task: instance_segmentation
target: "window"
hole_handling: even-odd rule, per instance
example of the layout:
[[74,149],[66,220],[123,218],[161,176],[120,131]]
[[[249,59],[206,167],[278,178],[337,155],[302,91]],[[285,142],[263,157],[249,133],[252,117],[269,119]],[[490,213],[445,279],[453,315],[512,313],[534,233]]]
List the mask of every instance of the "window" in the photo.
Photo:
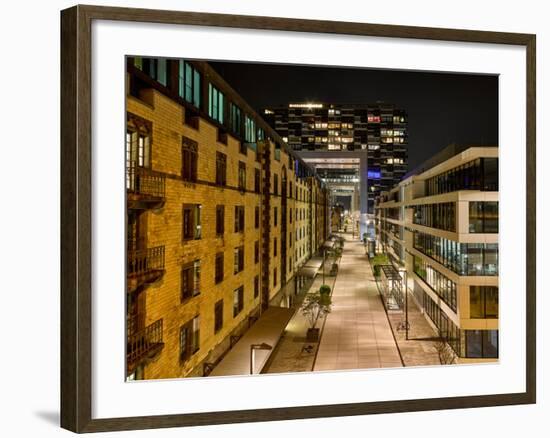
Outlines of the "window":
[[201,75],[191,64],[183,60],[179,60],[178,71],[178,92],[180,97],[181,97],[198,108],[200,107],[201,87]]
[[457,285],[452,281],[435,269],[432,266],[425,262],[423,258],[414,255],[414,272],[455,312],[457,308]]
[[222,253],[218,253],[217,255],[216,253],[215,264],[215,284],[218,284],[223,281],[224,275],[224,254]]
[[201,205],[197,204],[183,204],[183,240],[201,239]]
[[273,275],[273,285],[276,286],[277,286],[277,268],[274,268]]
[[245,222],[245,207],[243,206],[235,206],[234,231],[236,233],[240,232],[240,233],[244,232]]
[[237,106],[235,104],[231,103],[230,107],[231,129],[233,133],[240,137],[241,135],[242,117],[242,113],[241,109]]
[[273,220],[274,226],[277,226],[278,224],[278,208],[275,206],[273,210]]
[[194,262],[187,264],[182,267],[181,274],[181,302],[191,298],[200,294],[200,260],[195,260]]
[[216,235],[219,236],[223,236],[224,234],[225,213],[225,209],[224,205],[217,205],[216,208]]
[[259,263],[260,256],[259,245],[259,241],[257,241],[255,242],[254,251],[254,258],[255,264]]
[[245,191],[246,189],[246,164],[243,162],[239,161],[238,170],[238,187],[240,190]]
[[293,215],[292,212],[292,208],[290,208],[289,211],[289,223],[292,223],[292,219]]
[[126,137],[126,156],[127,168],[132,169],[136,167],[150,167],[151,143],[150,133],[152,128],[151,123],[133,115],[128,114],[128,127]]
[[466,358],[498,358],[498,330],[465,330],[466,352]]
[[182,137],[182,179],[185,181],[189,181],[193,182],[197,181],[198,152],[198,143],[186,137]]
[[498,191],[498,158],[479,158],[438,175],[437,175],[426,180],[426,195],[428,196],[462,190]]
[[208,115],[213,119],[217,121],[222,125],[224,121],[223,111],[224,113],[224,94],[211,84],[209,84],[209,98]]
[[214,332],[217,333],[222,329],[223,325],[223,299],[221,299],[215,303],[214,316],[215,316],[214,325]]
[[498,202],[469,202],[469,233],[498,233]]
[[222,186],[226,186],[226,179],[227,169],[226,158],[226,154],[220,152],[216,152],[216,185]]
[[234,290],[233,299],[233,316],[236,317],[242,310],[244,306],[244,286],[240,286],[240,287]]
[[184,362],[190,358],[194,354],[199,350],[200,346],[200,316],[198,315],[190,321],[180,327],[179,339],[180,353],[180,362]]
[[259,228],[260,216],[260,210],[258,206],[256,206],[255,209],[255,228],[257,229]]
[[254,189],[255,193],[260,193],[260,170],[258,169],[254,169]]
[[[443,203],[422,205],[414,206],[414,210],[413,223],[454,232],[456,229],[456,211],[456,202],[451,202],[447,203]],[[399,208],[389,208],[387,211],[387,217],[399,220]]]
[[279,175],[275,174],[273,176],[273,193],[274,195],[278,195],[278,176]]
[[247,116],[245,116],[245,141],[249,143],[255,143],[256,141],[256,129],[254,120],[253,120]]
[[236,274],[244,270],[244,246],[241,246],[234,249],[234,274]]
[[470,318],[498,318],[498,287],[492,286],[470,286]]
[[259,295],[260,290],[259,283],[259,277],[257,274],[254,278],[254,298],[257,298]]
[[165,86],[169,85],[168,84],[167,65],[167,59],[145,58],[138,58],[137,56],[134,60],[134,65],[140,69],[153,79]]
[[493,276],[498,275],[498,244],[468,243],[461,243],[417,231],[414,231],[414,247],[426,255],[440,263],[449,269],[460,275],[469,275],[474,276],[478,275]]
[[274,238],[274,257],[278,256],[277,255],[277,238]]

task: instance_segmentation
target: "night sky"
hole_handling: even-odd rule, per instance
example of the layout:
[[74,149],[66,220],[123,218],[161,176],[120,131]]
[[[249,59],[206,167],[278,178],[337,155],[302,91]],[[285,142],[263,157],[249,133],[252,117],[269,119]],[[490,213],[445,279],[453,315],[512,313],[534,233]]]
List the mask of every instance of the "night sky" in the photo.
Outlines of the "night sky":
[[256,111],[266,107],[286,105],[290,102],[319,101],[325,103],[374,103],[378,101],[394,104],[408,112],[409,156],[409,170],[413,169],[449,144],[498,145],[498,78],[494,76],[363,69],[357,68],[317,67],[270,64],[226,63],[209,62],[222,76]]

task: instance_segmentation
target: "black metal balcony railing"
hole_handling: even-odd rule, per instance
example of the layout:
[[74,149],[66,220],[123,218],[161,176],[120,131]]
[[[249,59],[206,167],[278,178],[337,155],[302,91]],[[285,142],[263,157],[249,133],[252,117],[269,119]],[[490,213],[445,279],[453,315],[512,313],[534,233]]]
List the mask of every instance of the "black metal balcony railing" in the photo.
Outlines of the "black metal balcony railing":
[[127,260],[128,258],[127,276],[137,276],[147,274],[156,271],[163,271],[165,263],[165,246],[158,246],[157,247],[135,250],[129,250]]
[[163,319],[159,319],[146,327],[128,336],[127,351],[127,364],[129,369],[131,369],[144,359],[152,356],[158,352],[163,346]]
[[163,176],[154,174],[150,169],[138,166],[134,161],[127,164],[126,173],[126,186],[128,193],[153,198],[165,198],[165,177]]

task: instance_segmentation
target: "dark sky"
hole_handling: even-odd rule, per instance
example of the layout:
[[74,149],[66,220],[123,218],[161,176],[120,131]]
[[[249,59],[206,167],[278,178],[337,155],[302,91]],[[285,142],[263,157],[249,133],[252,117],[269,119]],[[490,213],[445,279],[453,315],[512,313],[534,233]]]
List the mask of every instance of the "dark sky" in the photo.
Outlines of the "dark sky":
[[497,76],[417,72],[347,68],[298,66],[275,64],[228,63],[209,62],[254,109],[304,101],[319,101],[327,103],[373,103],[379,101],[393,103],[407,111],[409,115],[408,133],[409,137],[409,171],[451,143],[479,145],[498,145],[498,80]]

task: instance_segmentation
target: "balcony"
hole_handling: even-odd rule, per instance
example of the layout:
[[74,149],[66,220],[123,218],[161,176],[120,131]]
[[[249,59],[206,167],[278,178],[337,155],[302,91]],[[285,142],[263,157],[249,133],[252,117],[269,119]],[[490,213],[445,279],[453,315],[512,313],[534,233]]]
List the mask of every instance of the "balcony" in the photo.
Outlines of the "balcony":
[[134,250],[129,250],[127,256],[127,289],[129,293],[135,291],[142,286],[153,283],[159,279],[164,275],[165,257],[165,246],[159,246],[150,248]]
[[127,355],[127,373],[130,374],[138,365],[155,357],[164,348],[163,337],[163,320],[160,319],[140,330],[128,335],[126,357]]
[[135,162],[127,164],[126,175],[126,179],[127,199],[128,209],[142,209],[159,208],[163,206],[165,201],[165,177],[154,173],[150,169],[138,166]]

